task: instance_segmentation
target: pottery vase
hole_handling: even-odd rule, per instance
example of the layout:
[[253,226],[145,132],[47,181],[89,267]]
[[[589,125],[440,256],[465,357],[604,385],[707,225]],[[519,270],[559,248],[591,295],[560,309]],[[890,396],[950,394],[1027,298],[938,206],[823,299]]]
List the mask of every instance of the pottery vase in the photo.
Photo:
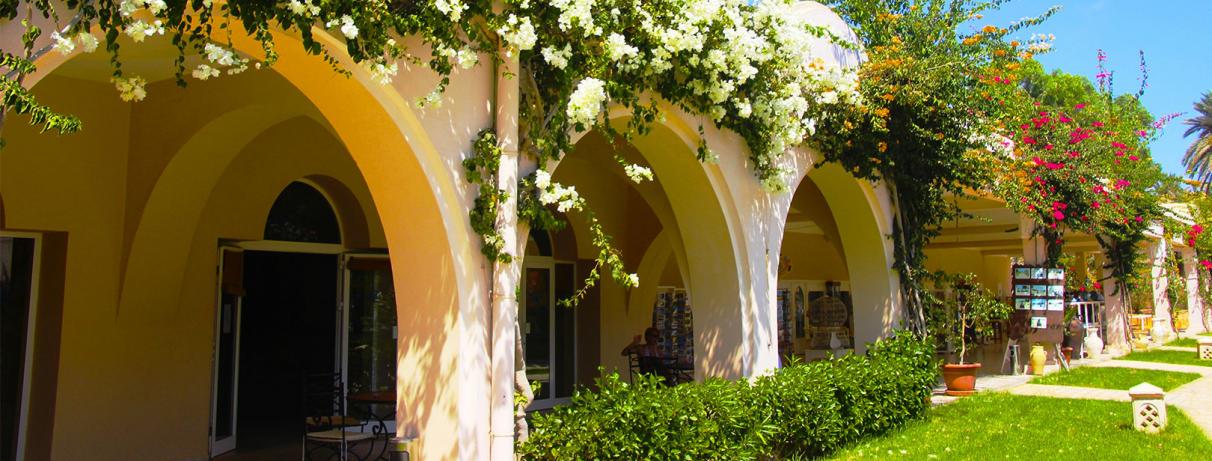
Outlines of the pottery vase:
[[1046,362],[1047,354],[1043,346],[1041,345],[1035,345],[1031,347],[1030,358],[1031,374],[1036,375],[1043,375]]
[[1087,329],[1087,334],[1084,342],[1084,346],[1089,357],[1094,358],[1098,357],[1103,352],[1104,344],[1098,334],[1098,328],[1092,327]]

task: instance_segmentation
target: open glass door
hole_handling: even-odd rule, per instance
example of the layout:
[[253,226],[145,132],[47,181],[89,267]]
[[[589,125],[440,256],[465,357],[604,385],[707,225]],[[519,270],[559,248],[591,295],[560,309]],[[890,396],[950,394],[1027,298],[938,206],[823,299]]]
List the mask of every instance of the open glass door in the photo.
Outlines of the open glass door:
[[0,459],[24,459],[25,428],[29,411],[29,392],[31,384],[34,339],[38,286],[40,240],[37,234],[6,232],[0,235]]
[[345,341],[342,368],[347,385],[351,414],[364,418],[373,423],[371,427],[377,432],[394,432],[395,425],[396,367],[398,336],[395,295],[390,261],[385,254],[346,254],[344,261],[344,305],[343,336]]
[[211,458],[236,449],[237,398],[239,362],[240,314],[243,295],[243,249],[231,247],[220,247],[219,252],[217,305],[213,351],[212,394],[212,405],[210,435]]

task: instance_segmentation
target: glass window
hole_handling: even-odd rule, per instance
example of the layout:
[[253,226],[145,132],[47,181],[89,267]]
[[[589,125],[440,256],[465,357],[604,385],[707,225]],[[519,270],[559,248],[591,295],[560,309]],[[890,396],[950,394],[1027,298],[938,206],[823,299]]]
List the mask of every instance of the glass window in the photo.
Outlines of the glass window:
[[348,369],[349,392],[360,392],[395,391],[397,335],[396,307],[391,271],[382,269],[366,270],[350,269],[350,293]]
[[335,212],[326,198],[320,191],[305,183],[296,181],[287,186],[275,201],[268,215],[263,238],[270,240],[317,243],[341,243],[340,229]]

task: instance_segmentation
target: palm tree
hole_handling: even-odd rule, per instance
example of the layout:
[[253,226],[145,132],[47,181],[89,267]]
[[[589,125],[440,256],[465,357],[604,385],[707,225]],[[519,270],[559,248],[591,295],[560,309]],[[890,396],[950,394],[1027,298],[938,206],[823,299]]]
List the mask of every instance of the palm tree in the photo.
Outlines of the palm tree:
[[1184,132],[1184,137],[1195,134],[1196,138],[1187,150],[1183,158],[1183,163],[1189,174],[1200,183],[1200,188],[1206,192],[1212,189],[1212,139],[1212,92],[1204,94],[1201,100],[1194,104],[1194,108],[1198,115],[1183,122],[1190,127]]

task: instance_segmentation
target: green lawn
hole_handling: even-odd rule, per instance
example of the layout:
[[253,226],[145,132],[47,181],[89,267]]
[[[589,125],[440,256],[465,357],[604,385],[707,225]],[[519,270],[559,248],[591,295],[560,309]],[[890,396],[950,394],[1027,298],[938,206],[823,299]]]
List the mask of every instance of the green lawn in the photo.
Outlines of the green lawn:
[[1168,363],[1174,364],[1204,366],[1212,367],[1212,360],[1199,360],[1194,352],[1166,350],[1153,350],[1145,352],[1133,352],[1124,356],[1117,358],[1117,360],[1126,360]]
[[1198,334],[1201,336],[1212,336],[1212,332],[1207,332],[1203,333]]
[[1179,338],[1169,342],[1165,344],[1166,346],[1189,347],[1198,347],[1198,341],[1194,338]]
[[1037,384],[1058,385],[1110,389],[1127,390],[1134,386],[1143,382],[1148,382],[1167,391],[1200,378],[1199,374],[1195,373],[1175,372],[1112,367],[1080,367],[1067,372],[1059,372],[1036,378],[1030,382]]
[[932,409],[926,419],[880,437],[867,440],[829,456],[829,460],[878,460],[895,459],[918,460],[989,460],[993,459],[1089,461],[1093,459],[1141,460],[1150,459],[1206,459],[1212,451],[1212,444],[1188,418],[1173,406],[1169,407],[1170,427],[1159,435],[1148,435],[1131,429],[1131,412],[1129,403],[1016,396],[1000,393],[984,393]]

